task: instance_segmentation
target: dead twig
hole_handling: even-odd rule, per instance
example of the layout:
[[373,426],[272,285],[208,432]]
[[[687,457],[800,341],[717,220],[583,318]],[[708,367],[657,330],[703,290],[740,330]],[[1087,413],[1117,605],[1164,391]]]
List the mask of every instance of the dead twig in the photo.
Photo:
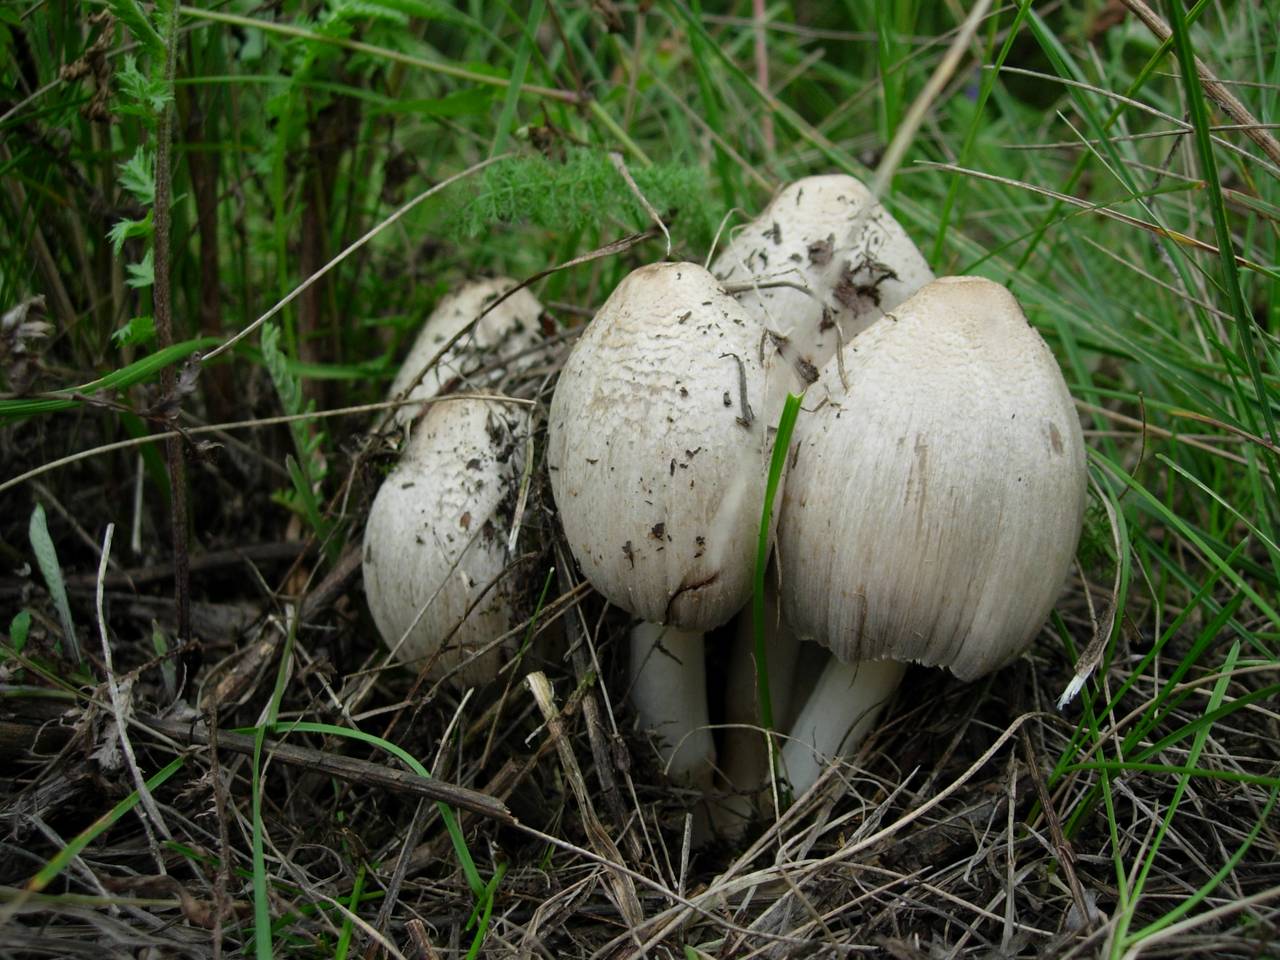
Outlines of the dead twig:
[[[265,742],[264,749],[274,760],[369,786],[421,797],[471,811],[505,824],[514,824],[516,820],[504,803],[484,793],[438,780],[424,778],[410,772],[393,769],[381,764],[273,740]],[[149,716],[137,718],[139,725],[180,743],[204,746],[209,744],[209,733],[203,723],[192,724]],[[217,736],[219,749],[249,755],[254,754],[255,738],[250,736],[219,730]]]

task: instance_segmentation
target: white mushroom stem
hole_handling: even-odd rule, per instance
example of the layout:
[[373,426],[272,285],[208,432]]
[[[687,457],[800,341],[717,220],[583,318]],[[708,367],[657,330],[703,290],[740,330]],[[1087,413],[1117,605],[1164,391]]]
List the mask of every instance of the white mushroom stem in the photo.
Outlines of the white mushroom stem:
[[653,734],[670,778],[675,782],[705,791],[710,788],[715,759],[715,749],[709,722],[706,693],[703,633],[642,622],[632,628],[630,640],[631,700],[637,712],[640,728]]
[[851,757],[875,723],[882,709],[898,686],[906,669],[904,664],[893,661],[857,661],[847,664],[832,656],[813,690],[801,708],[781,752],[782,764],[796,797],[802,796],[816,781],[832,760]]

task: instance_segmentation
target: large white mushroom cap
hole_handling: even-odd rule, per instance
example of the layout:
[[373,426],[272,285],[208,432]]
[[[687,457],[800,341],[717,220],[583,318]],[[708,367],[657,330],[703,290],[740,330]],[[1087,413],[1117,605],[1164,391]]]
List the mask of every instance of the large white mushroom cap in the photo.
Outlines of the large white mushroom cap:
[[[409,399],[422,400],[438,396],[456,382],[465,386],[481,368],[509,359],[534,347],[540,342],[539,319],[543,309],[536,297],[526,289],[519,290],[477,321],[477,317],[501,295],[515,286],[515,281],[505,277],[470,281],[444,297],[426,321],[392,383],[388,395],[394,397],[404,391],[452,339],[474,322],[474,328],[457,340],[422,377],[409,395]],[[422,407],[416,403],[399,407],[395,415],[396,423],[407,424],[420,415]]]
[[638,269],[622,281],[584,332],[565,364],[550,408],[547,453],[552,489],[568,542],[587,579],[611,602],[645,620],[695,630],[707,630],[729,620],[748,598],[767,469],[768,427],[776,422],[777,404],[769,399],[759,328],[703,267],[688,263],[658,263]]
[[890,659],[946,666],[963,679],[972,679],[1005,664],[1029,644],[1064,586],[1081,528],[1086,492],[1085,450],[1073,403],[1055,359],[1006,289],[982,278],[953,277],[931,283],[845,348],[843,380],[832,362],[811,390],[797,427],[798,445],[785,490],[778,536],[784,616],[798,635],[825,643],[845,662]]
[[[712,264],[712,273],[727,286],[747,284],[762,285],[734,294],[752,316],[770,329],[789,338],[795,358],[807,362],[815,373],[836,351],[839,342],[849,340],[934,278],[929,266],[901,226],[857,178],[841,174],[806,177],[784,187],[757,218],[740,230]],[[791,286],[767,286],[780,281],[806,288],[808,292]]]
[[379,632],[401,661],[417,670],[430,663],[429,677],[452,675],[463,685],[487,682],[495,676],[506,651],[493,643],[516,623],[516,592],[509,572],[506,536],[526,439],[524,417],[509,406],[493,401],[461,399],[432,403],[416,426],[401,459],[376,494],[365,529],[363,568],[366,597]]

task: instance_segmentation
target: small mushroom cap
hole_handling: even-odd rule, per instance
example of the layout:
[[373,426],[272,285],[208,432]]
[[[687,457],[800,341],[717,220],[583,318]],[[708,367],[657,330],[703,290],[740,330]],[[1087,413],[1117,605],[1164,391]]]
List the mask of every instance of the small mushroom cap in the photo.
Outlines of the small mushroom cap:
[[974,679],[1018,656],[1044,622],[1067,577],[1081,528],[1086,492],[1086,452],[1072,400],[1054,357],[1006,289],[985,279],[956,277],[936,280],[845,348],[843,383],[833,361],[811,390],[797,427],[797,448],[786,486],[778,532],[784,616],[799,635],[827,644],[843,661],[892,659],[947,666],[962,679]]
[[833,356],[842,339],[845,343],[934,278],[928,265],[903,228],[858,179],[842,174],[806,177],[784,187],[758,217],[739,231],[712,264],[712,273],[726,285],[757,284],[784,281],[808,288],[808,293],[790,286],[760,287],[735,293],[736,298],[765,326],[790,338],[792,348],[817,371]]
[[526,440],[524,418],[508,406],[492,401],[461,399],[432,404],[415,427],[401,460],[382,484],[372,505],[365,530],[363,568],[366,597],[379,633],[401,661],[418,670],[430,660],[430,678],[452,675],[463,685],[484,683],[494,678],[507,650],[493,643],[517,622],[515,592],[509,573],[505,538]]
[[569,546],[590,583],[611,602],[646,621],[705,631],[727,621],[748,598],[767,467],[766,427],[776,421],[776,408],[766,400],[767,371],[760,361],[760,330],[705,269],[690,263],[658,263],[638,269],[622,281],[578,340],[560,375],[550,410],[547,453],[551,485]]
[[[443,298],[428,318],[393,381],[388,395],[393,398],[406,389],[451,340],[473,323],[473,329],[458,339],[422,377],[409,395],[409,399],[424,400],[440,395],[453,383],[467,380],[483,367],[507,359],[540,343],[539,321],[543,306],[526,288],[516,292],[476,322],[481,313],[501,295],[517,285],[515,281],[505,277],[470,281]],[[394,417],[399,425],[407,424],[419,416],[422,409],[419,405],[409,404],[398,408]]]

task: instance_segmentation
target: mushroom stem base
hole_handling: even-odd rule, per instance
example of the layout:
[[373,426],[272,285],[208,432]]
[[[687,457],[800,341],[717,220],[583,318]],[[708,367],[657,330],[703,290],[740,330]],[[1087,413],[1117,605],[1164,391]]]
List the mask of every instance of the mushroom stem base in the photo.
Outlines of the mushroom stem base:
[[906,668],[904,664],[892,661],[859,661],[847,664],[832,657],[802,708],[781,751],[782,764],[797,799],[810,789],[832,760],[851,757],[875,723],[883,707],[899,684]]
[[637,712],[639,728],[653,734],[668,775],[672,782],[705,790],[710,789],[715,762],[715,748],[708,717],[703,633],[643,622],[633,627],[630,646],[631,700]]

